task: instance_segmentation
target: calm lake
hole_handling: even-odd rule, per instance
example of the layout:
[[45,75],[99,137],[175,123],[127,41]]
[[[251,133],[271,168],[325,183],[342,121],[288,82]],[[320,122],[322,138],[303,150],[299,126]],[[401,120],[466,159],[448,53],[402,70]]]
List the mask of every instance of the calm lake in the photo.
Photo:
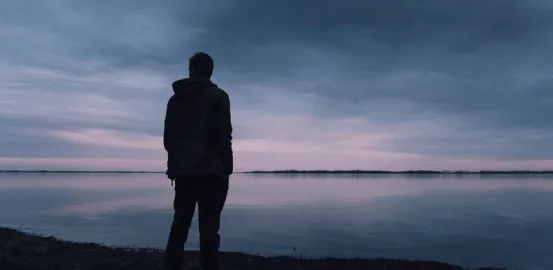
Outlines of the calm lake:
[[[336,175],[256,175],[236,174],[231,177],[231,187],[222,222],[222,249],[265,255],[291,255],[294,249],[310,257],[330,256],[337,257],[381,257],[440,261],[470,267],[490,265],[529,270],[553,269],[553,176],[408,176],[392,175],[370,176]],[[172,216],[172,202],[173,190],[168,179],[162,174],[0,174],[0,226],[19,227],[69,240],[98,242],[110,245],[164,247]],[[193,223],[187,247],[194,249],[198,247],[197,223]]]

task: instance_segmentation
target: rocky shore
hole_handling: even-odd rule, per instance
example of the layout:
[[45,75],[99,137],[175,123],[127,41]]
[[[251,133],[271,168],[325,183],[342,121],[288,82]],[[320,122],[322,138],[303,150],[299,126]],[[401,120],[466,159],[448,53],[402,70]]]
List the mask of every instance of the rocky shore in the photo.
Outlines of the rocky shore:
[[[165,269],[163,260],[164,256],[163,251],[155,249],[112,248],[96,244],[67,242],[55,238],[25,233],[17,230],[6,228],[0,228],[0,270],[103,270],[118,269],[150,270]],[[266,257],[249,255],[240,253],[226,252],[220,254],[221,270],[316,270],[329,269],[358,270],[363,269],[386,270],[469,270],[461,267],[435,262],[410,261],[382,259],[354,259],[350,260],[329,258],[325,259],[305,259],[300,256],[280,257]],[[187,257],[187,270],[199,270],[198,252],[188,252]],[[480,270],[502,270],[505,268],[480,268]]]

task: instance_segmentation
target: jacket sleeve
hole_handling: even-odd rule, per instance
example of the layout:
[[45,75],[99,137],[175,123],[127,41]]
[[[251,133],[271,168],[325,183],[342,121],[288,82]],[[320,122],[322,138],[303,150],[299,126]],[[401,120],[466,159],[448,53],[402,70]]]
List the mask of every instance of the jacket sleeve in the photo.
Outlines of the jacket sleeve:
[[171,164],[175,161],[172,160],[172,155],[174,144],[174,121],[175,117],[174,112],[174,104],[173,98],[170,98],[167,104],[165,119],[164,124],[164,130],[163,141],[164,147],[167,152],[167,168],[166,173],[167,177],[173,180],[175,178],[172,174],[172,168]]
[[225,173],[229,175],[233,173],[233,161],[232,138],[232,134],[233,130],[231,120],[230,104],[230,100],[228,94],[221,89],[221,94],[218,100],[218,108],[215,121],[216,129],[216,139],[219,150],[225,171]]
[[164,125],[164,130],[163,141],[165,150],[168,152],[171,147],[172,133],[173,125],[173,118],[174,118],[172,106],[173,100],[171,97],[167,103],[167,105],[165,118]]

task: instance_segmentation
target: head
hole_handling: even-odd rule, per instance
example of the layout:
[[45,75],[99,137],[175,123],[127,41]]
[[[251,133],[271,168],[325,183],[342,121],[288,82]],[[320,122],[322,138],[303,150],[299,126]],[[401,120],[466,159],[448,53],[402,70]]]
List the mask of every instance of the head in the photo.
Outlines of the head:
[[214,62],[211,56],[206,53],[202,52],[196,52],[189,60],[189,77],[194,78],[205,78],[210,79],[213,73],[214,66]]

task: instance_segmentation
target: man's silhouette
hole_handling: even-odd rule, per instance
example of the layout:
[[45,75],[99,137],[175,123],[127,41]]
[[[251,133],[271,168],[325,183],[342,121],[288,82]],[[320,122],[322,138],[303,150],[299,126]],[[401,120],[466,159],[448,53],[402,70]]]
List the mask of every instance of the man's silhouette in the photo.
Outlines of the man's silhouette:
[[174,217],[166,249],[167,255],[167,261],[171,270],[180,270],[184,257],[184,247],[196,206],[198,203],[201,260],[203,270],[218,270],[218,253],[220,241],[219,230],[221,213],[225,203],[229,185],[229,176],[233,171],[232,130],[229,98],[226,92],[219,88],[211,80],[214,67],[213,59],[206,53],[200,52],[193,55],[189,60],[189,78],[175,81],[172,85],[174,93],[168,102],[165,121],[164,138],[164,145],[168,154],[167,169],[167,175],[175,184]]

